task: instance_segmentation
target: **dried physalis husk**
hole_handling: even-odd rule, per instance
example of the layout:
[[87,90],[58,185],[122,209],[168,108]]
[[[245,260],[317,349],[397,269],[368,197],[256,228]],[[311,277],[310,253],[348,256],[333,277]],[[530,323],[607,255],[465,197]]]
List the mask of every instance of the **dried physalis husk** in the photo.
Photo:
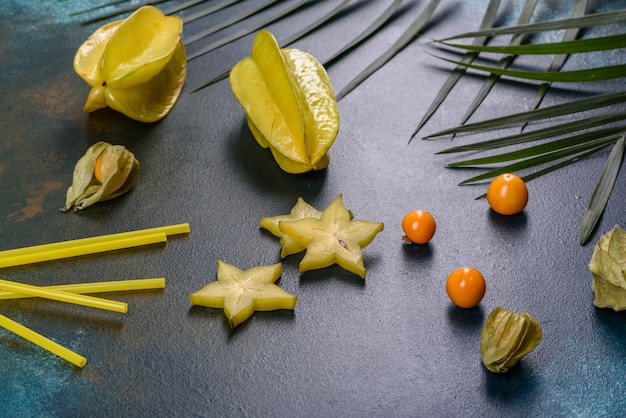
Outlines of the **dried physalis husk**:
[[626,309],[626,232],[617,225],[614,228],[602,236],[596,245],[593,255],[589,264],[589,268],[593,276],[592,286],[592,290],[595,296],[594,305],[601,308],[611,308],[617,311]]
[[539,343],[542,337],[542,329],[537,320],[527,313],[520,314],[508,311],[501,307],[497,307],[491,313],[487,319],[482,332],[480,347],[483,363],[488,370],[499,373],[505,372],[519,361],[525,355],[532,351]]
[[62,211],[67,211],[73,207],[77,210],[81,210],[98,202],[112,199],[127,192],[133,187],[139,171],[140,165],[131,152],[121,145],[114,145],[104,142],[98,142],[90,147],[85,154],[76,164],[73,175],[73,181],[67,192],[65,205]]

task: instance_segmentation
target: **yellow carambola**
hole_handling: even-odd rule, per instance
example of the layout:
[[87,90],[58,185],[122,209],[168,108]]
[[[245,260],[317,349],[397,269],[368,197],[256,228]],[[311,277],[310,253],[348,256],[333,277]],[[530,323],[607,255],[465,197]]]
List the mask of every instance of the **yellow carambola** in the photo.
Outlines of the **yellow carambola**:
[[126,19],[106,24],[95,31],[78,49],[74,58],[74,70],[92,87],[83,110],[91,112],[101,108],[109,107],[120,112],[133,119],[144,122],[153,122],[161,119],[169,113],[178,99],[186,77],[186,52],[181,40],[182,20],[175,16],[166,16],[154,6],[143,6]]
[[324,68],[311,54],[295,49],[285,48],[281,49],[272,34],[263,29],[257,35],[253,44],[251,55],[237,63],[230,72],[230,83],[232,91],[247,115],[248,126],[260,146],[270,149],[275,160],[284,171],[296,174],[327,167],[329,160],[327,152],[336,138],[339,127],[339,116],[338,107],[330,81]]
[[353,219],[352,213],[345,208],[341,194],[317,217],[315,215],[292,219],[279,220],[278,224],[279,230],[284,236],[288,236],[306,251],[305,255],[299,265],[301,272],[324,268],[336,264],[364,279],[365,279],[366,271],[363,260],[362,249],[367,246],[384,227],[383,223],[373,222]]
[[274,283],[280,276],[282,272],[281,264],[257,266],[245,271],[218,259],[217,266],[217,281],[213,281],[190,295],[191,304],[213,308],[223,308],[225,314],[231,327],[234,328],[247,319],[256,311],[268,311],[282,309],[294,310],[297,301],[297,297],[287,292]]

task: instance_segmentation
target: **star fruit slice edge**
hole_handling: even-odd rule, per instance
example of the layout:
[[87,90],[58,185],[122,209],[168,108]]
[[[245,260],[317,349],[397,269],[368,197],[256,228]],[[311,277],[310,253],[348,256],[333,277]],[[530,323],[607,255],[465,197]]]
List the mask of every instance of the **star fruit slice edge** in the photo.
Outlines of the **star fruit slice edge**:
[[281,248],[281,258],[284,258],[291,254],[295,254],[304,250],[305,248],[288,235],[283,233],[278,226],[280,222],[303,219],[309,217],[320,218],[321,212],[308,203],[301,197],[299,197],[296,204],[294,205],[289,214],[268,217],[264,217],[259,221],[259,226],[267,230],[275,236],[280,238]]
[[268,311],[282,309],[294,310],[298,298],[282,289],[274,283],[280,276],[282,272],[282,264],[278,264],[254,267],[245,271],[218,259],[217,266],[217,280],[209,283],[190,295],[191,304],[213,308],[223,308],[225,314],[231,327],[234,328],[246,320],[256,311]]
[[362,253],[362,249],[369,244],[384,227],[383,223],[352,219],[352,215],[343,204],[342,195],[339,195],[322,213],[319,219],[311,218],[279,222],[279,227],[282,232],[292,238],[306,249],[306,253],[300,263],[301,272],[327,267],[336,264],[364,279],[366,274]]

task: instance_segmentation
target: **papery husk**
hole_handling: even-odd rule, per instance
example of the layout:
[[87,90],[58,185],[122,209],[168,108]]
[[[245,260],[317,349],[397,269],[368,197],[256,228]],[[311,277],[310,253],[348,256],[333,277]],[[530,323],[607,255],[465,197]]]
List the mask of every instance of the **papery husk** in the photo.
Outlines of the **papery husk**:
[[[72,184],[67,190],[65,206],[61,209],[64,213],[73,207],[75,211],[81,210],[98,202],[109,200],[128,192],[134,185],[140,169],[140,164],[131,152],[121,145],[114,145],[104,142],[98,142],[90,147],[85,154],[77,163],[74,170]],[[96,162],[101,155],[103,156],[100,170],[102,178],[102,183],[95,177],[95,170]]]
[[492,372],[501,373],[507,372],[511,367],[518,363],[521,358],[536,348],[542,337],[542,329],[538,321],[528,313],[517,313],[508,311],[501,307],[497,307],[491,313],[485,323],[481,336],[480,350],[483,362],[486,368]]
[[601,237],[596,245],[595,249],[589,264],[589,268],[593,276],[592,286],[592,290],[595,296],[594,305],[600,308],[609,308],[618,311],[626,309],[626,232],[617,225],[613,229],[609,231]]

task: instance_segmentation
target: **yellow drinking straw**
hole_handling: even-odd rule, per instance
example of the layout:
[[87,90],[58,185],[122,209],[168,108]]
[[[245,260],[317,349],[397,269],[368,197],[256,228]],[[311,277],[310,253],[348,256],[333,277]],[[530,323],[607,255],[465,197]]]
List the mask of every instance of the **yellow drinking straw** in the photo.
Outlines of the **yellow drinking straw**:
[[86,306],[118,312],[126,313],[128,309],[127,303],[88,296],[46,288],[13,282],[5,280],[0,280],[0,289],[33,296],[37,296],[54,300]]
[[51,352],[60,357],[81,368],[85,366],[87,359],[84,357],[49,339],[10,319],[5,316],[0,314],[0,326]]
[[16,266],[79,256],[146,245],[165,242],[167,238],[165,233],[157,233],[141,236],[117,239],[102,242],[86,243],[69,247],[59,248],[52,248],[44,250],[33,251],[11,256],[0,257],[0,268],[11,267]]
[[[162,289],[165,287],[165,278],[149,278],[145,279],[141,279],[112,281],[73,284],[46,286],[42,288],[48,289],[52,289],[81,294],[92,293],[100,293],[141,290]],[[12,292],[4,291],[0,291],[0,299],[9,299],[28,298],[33,296]]]
[[112,234],[46,244],[0,251],[0,268],[53,260],[108,251],[157,243],[166,241],[168,236],[189,233],[191,228],[188,223],[179,224]]

